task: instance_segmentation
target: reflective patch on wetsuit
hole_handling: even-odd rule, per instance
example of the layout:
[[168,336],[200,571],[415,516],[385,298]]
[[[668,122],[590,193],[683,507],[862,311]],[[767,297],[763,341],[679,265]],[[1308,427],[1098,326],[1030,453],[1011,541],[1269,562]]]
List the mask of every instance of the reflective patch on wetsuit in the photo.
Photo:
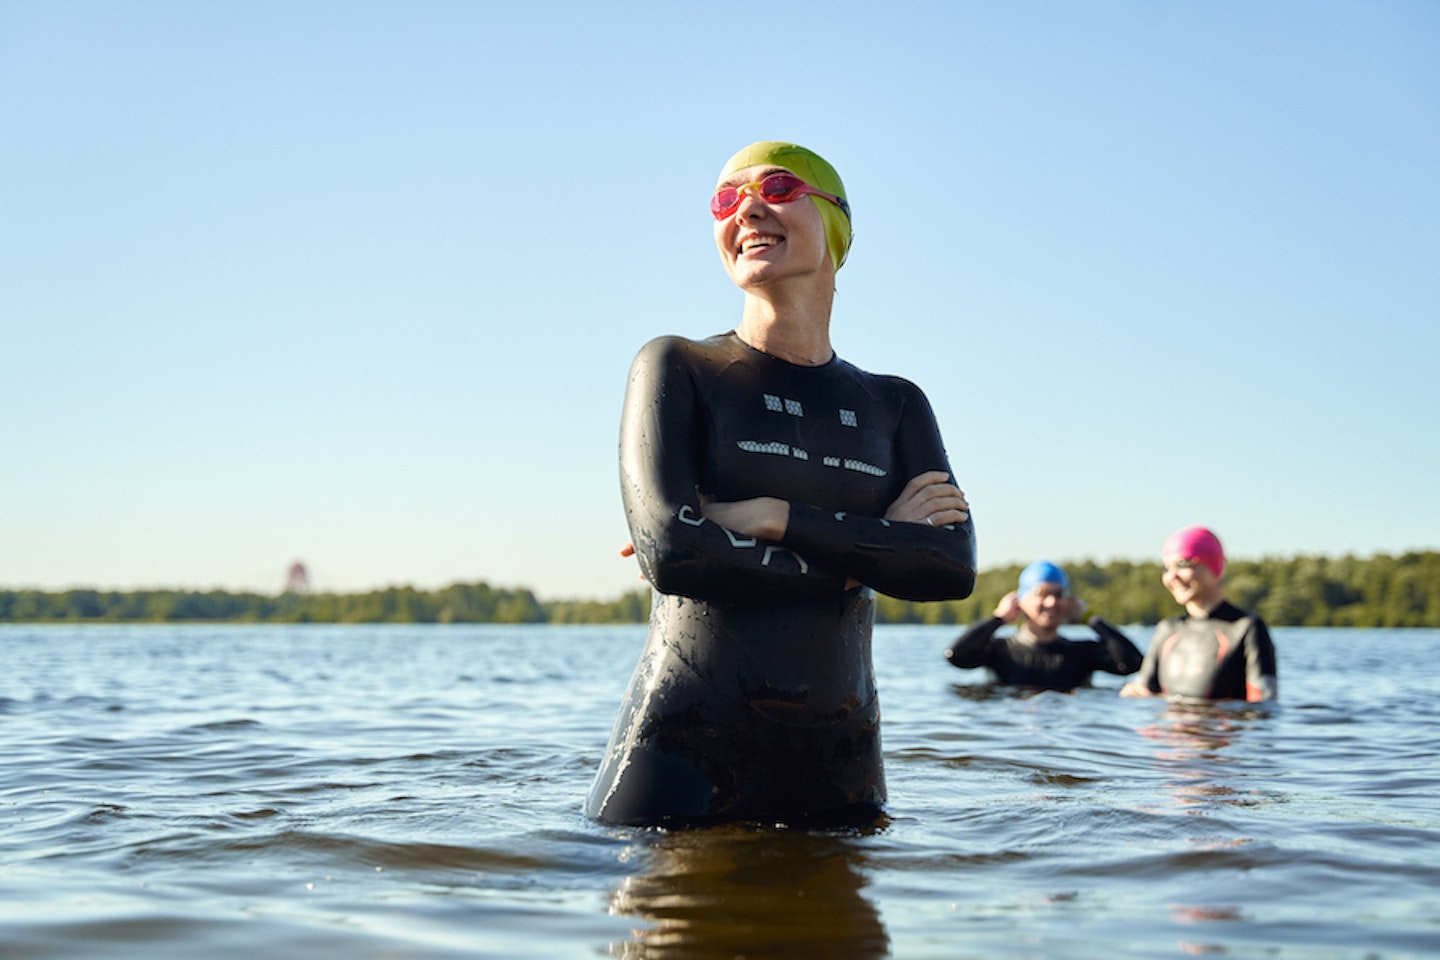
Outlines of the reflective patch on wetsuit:
[[839,418],[842,425],[849,427],[858,427],[858,420],[855,411],[842,408],[839,411]]
[[765,393],[763,398],[766,409],[775,412],[783,412],[796,417],[804,417],[802,405],[799,401],[787,398],[782,398],[773,394]]
[[889,471],[861,460],[832,456],[824,456],[822,460],[823,466],[840,468],[876,477],[886,477]]
[[887,476],[887,471],[877,466],[858,460],[846,458],[843,463],[844,468],[855,472],[862,473],[872,476],[881,477]]
[[802,556],[787,548],[767,545],[762,560],[762,565],[769,566],[772,556],[781,553],[787,554],[792,557],[797,563],[802,574],[808,573],[809,569],[809,564]]
[[767,442],[751,440],[741,440],[737,442],[737,447],[749,453],[789,456],[807,462],[810,458],[808,451],[798,447],[792,447],[782,442]]
[[[757,538],[745,537],[723,526],[719,527],[726,535],[733,547],[738,548],[749,548],[757,546],[759,542]],[[768,562],[768,549],[767,547],[766,562]]]

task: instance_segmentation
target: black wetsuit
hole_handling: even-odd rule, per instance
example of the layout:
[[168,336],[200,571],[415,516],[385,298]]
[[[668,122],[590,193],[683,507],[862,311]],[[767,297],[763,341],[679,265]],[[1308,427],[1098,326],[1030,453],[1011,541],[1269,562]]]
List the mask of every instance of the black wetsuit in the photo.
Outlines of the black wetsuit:
[[1245,612],[1224,600],[1208,616],[1197,618],[1187,615],[1162,621],[1157,627],[1135,682],[1143,685],[1152,692],[1182,699],[1237,699],[1255,701],[1275,699],[1278,694],[1276,654],[1266,625],[1259,617]]
[[1119,675],[1133,674],[1141,664],[1142,654],[1121,631],[1098,617],[1091,617],[1087,623],[1099,634],[1100,640],[1076,640],[1060,637],[1048,643],[1039,643],[1031,637],[1021,635],[1024,629],[1003,638],[995,635],[1004,622],[1000,617],[993,617],[970,628],[945,651],[946,658],[955,667],[969,669],[985,667],[991,670],[999,684],[1067,691],[1090,683],[1093,672],[1098,670]]
[[[903,379],[869,374],[837,358],[817,368],[792,365],[751,348],[732,333],[697,342],[670,336],[647,343],[632,365],[621,430],[621,486],[628,522],[643,574],[655,590],[649,634],[586,807],[601,821],[626,824],[699,823],[740,819],[791,819],[848,812],[873,819],[885,797],[877,700],[871,659],[872,589],[913,601],[966,597],[975,585],[973,524],[939,528],[879,519],[914,475],[950,468],[931,409],[921,390]],[[723,503],[770,495],[791,502],[787,532],[779,543],[743,537],[702,518],[701,495]],[[846,590],[847,576],[867,585]]]

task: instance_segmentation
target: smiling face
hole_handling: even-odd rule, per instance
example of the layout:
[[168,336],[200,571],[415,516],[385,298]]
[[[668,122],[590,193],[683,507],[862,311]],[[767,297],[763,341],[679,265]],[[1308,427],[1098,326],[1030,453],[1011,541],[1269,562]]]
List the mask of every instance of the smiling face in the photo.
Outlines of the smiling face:
[[1162,582],[1177,602],[1192,612],[1208,612],[1220,602],[1222,594],[1220,577],[1214,573],[1208,565],[1189,558],[1167,557],[1164,561],[1164,570],[1162,574]]
[[[714,223],[715,239],[726,272],[737,286],[747,289],[795,277],[829,276],[832,287],[834,270],[826,244],[823,221],[814,201],[805,196],[788,203],[768,203],[760,197],[757,190],[751,189],[743,193],[738,207],[732,215]],[[716,187],[733,186],[758,181],[770,173],[786,171],[782,166],[758,165],[733,171],[720,180]]]
[[1066,621],[1069,609],[1066,599],[1066,589],[1057,583],[1041,583],[1019,598],[1018,605],[1038,639],[1045,641],[1053,639],[1057,631]]

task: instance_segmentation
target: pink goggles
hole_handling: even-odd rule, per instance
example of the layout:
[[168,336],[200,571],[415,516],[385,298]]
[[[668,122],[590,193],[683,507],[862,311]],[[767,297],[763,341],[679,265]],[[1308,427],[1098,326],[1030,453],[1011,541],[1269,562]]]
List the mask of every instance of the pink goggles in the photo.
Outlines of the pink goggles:
[[710,208],[716,220],[723,220],[736,213],[746,190],[754,190],[759,197],[768,203],[791,203],[807,195],[818,196],[838,206],[847,217],[851,215],[845,198],[815,188],[794,175],[786,172],[774,172],[757,181],[719,188],[712,198]]

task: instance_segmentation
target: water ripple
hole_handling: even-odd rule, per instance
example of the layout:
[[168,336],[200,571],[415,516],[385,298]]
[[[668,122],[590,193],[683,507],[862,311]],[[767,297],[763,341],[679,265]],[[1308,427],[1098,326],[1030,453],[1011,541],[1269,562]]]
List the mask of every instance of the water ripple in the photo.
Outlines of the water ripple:
[[[749,827],[677,832],[600,828],[579,811],[643,636],[643,628],[61,628],[0,631],[8,663],[0,694],[7,749],[0,757],[0,937],[7,957],[378,956],[729,958],[738,954],[830,957],[1149,957],[1201,952],[1307,958],[1433,956],[1440,926],[1436,768],[1440,731],[1433,632],[1377,632],[1360,645],[1352,634],[1277,631],[1287,700],[1275,708],[1178,709],[1116,698],[1114,677],[1069,694],[1013,692],[954,671],[939,656],[950,635],[931,628],[882,629],[876,639],[890,798],[888,823],[870,834],[810,833]],[[1358,678],[1346,651],[1380,644],[1415,670]]]

